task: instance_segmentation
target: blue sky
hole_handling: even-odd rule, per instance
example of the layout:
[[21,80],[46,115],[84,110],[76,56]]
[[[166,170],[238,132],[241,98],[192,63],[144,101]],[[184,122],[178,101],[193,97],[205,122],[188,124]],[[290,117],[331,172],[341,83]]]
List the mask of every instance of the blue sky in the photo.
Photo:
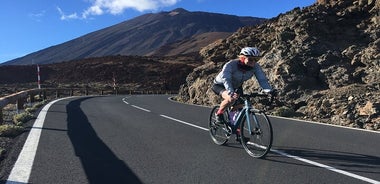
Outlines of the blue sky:
[[291,10],[297,7],[304,7],[312,5],[317,0],[209,0],[47,0],[3,0],[0,13],[0,21],[2,25],[0,29],[0,63],[14,59],[73,39],[98,30],[105,28],[146,13],[154,13],[162,11],[169,11],[180,7],[190,11],[202,11],[235,15],[267,18],[271,18]]

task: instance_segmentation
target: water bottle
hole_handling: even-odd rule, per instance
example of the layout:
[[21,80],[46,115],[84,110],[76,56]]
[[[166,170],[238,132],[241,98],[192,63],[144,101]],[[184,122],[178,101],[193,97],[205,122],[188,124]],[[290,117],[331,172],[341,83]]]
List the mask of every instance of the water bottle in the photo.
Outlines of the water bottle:
[[236,110],[232,111],[232,109],[229,113],[230,123],[233,127],[236,123],[237,117],[239,113],[240,112]]

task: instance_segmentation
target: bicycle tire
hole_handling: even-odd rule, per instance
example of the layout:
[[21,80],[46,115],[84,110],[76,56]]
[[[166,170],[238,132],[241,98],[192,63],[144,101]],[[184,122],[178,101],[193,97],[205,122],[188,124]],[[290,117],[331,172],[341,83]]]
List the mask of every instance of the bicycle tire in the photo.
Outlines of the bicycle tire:
[[[273,131],[271,123],[268,117],[265,113],[260,111],[256,112],[251,111],[249,114],[250,117],[252,117],[251,123],[251,127],[252,131],[249,131],[248,128],[247,122],[246,120],[247,116],[244,116],[240,125],[241,135],[241,143],[243,146],[246,152],[251,156],[255,158],[261,158],[265,157],[270,150],[272,145],[273,139]],[[258,130],[256,127],[256,125],[254,121],[253,123],[253,117],[257,117],[256,118],[260,127]],[[249,140],[247,139],[245,138],[249,138]]]
[[[220,145],[225,145],[228,140],[231,134],[231,130],[225,123],[221,124],[216,123],[215,113],[219,110],[219,106],[215,106],[211,111],[209,121],[209,131],[211,138],[215,144]],[[226,112],[225,111],[224,115],[225,121],[227,117],[228,117]]]

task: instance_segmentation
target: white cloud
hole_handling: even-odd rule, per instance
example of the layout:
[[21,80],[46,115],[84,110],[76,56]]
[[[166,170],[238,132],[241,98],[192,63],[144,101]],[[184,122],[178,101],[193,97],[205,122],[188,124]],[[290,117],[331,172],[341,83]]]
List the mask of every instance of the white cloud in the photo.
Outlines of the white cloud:
[[28,16],[35,21],[39,22],[43,21],[40,19],[45,16],[46,11],[42,11],[38,13],[30,13]]
[[76,12],[70,15],[65,15],[63,11],[58,7],[57,9],[61,16],[61,20],[72,19],[87,19],[88,17],[100,15],[105,14],[110,14],[115,15],[123,13],[127,9],[134,9],[141,12],[149,10],[156,10],[163,7],[171,6],[175,4],[181,0],[91,0],[91,5],[85,10],[81,13],[81,16],[78,16]]
[[58,6],[57,9],[61,17],[59,18],[62,20],[74,19],[78,19],[79,18],[77,14],[78,13],[73,13],[69,15],[66,15]]

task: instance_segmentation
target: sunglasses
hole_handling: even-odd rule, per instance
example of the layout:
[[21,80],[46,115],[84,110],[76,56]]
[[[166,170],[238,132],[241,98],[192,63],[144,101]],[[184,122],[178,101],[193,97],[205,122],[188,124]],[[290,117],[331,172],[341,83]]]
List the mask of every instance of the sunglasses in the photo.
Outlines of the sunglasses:
[[247,61],[257,61],[261,58],[260,57],[246,56],[244,57],[247,59],[249,60]]

